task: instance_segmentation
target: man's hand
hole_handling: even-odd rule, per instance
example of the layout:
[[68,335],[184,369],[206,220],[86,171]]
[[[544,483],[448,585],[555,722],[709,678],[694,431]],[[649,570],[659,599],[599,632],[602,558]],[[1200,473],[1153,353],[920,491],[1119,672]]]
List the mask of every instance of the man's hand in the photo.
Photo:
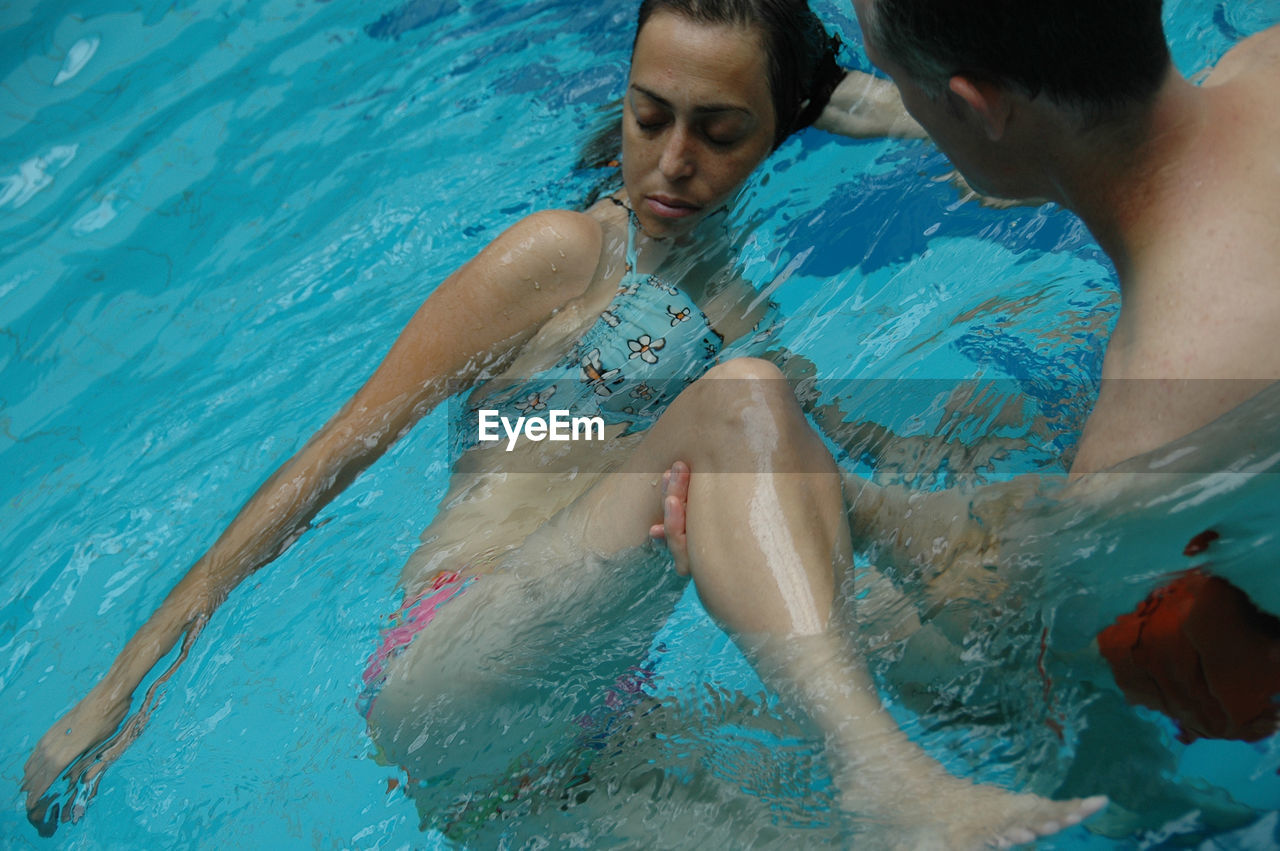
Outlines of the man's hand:
[[680,576],[690,576],[690,566],[687,539],[687,520],[686,513],[691,473],[689,467],[683,462],[677,461],[663,475],[663,523],[651,526],[650,536],[656,540],[664,541],[673,558],[676,571]]

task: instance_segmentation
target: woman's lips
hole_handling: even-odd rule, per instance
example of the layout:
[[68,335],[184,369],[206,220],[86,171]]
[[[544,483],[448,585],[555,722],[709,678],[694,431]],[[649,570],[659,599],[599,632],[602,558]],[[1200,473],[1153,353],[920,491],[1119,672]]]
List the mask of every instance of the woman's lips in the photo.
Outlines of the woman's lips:
[[675,219],[686,217],[697,213],[702,207],[679,199],[666,196],[651,195],[646,196],[645,200],[650,209],[659,217]]

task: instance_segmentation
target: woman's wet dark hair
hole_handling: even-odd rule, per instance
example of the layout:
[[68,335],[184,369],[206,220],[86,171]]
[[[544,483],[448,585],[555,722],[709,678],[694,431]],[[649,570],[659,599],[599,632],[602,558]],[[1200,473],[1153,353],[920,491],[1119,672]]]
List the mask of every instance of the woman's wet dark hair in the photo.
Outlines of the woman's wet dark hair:
[[[643,0],[637,16],[636,39],[653,14],[665,11],[680,15],[693,22],[757,28],[762,34],[768,60],[769,85],[776,119],[775,149],[791,134],[812,124],[821,114],[834,90],[846,73],[835,61],[841,40],[827,32],[805,0]],[[579,169],[617,167],[621,149],[622,104],[620,100],[602,108],[601,122],[584,145],[577,160]],[[616,176],[598,184],[590,194],[585,206],[618,188]]]
[[677,14],[697,23],[727,25],[758,29],[763,34],[768,60],[770,89],[777,122],[774,148],[778,147],[789,135],[813,123],[821,113],[833,91],[845,74],[835,61],[840,39],[829,34],[804,0],[643,0],[638,13],[636,38],[653,14],[664,11]]

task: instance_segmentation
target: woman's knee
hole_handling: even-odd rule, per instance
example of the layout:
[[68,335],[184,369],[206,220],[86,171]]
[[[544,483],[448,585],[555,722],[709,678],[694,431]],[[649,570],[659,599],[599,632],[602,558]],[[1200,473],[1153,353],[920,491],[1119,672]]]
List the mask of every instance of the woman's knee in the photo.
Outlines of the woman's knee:
[[742,357],[729,360],[710,369],[699,381],[731,379],[751,382],[760,381],[782,382],[777,386],[789,386],[783,373],[773,362],[759,358]]
[[745,416],[767,416],[774,419],[793,416],[799,412],[798,403],[786,378],[776,366],[768,361],[755,358],[737,358],[716,366],[684,391],[685,402],[697,408],[706,421],[725,420],[725,425],[741,427],[741,419]]
[[[752,358],[740,358],[718,365],[684,391],[674,407],[685,422],[696,423],[695,443],[710,460],[718,459],[728,465],[724,470],[735,469],[749,457],[767,455],[776,460],[794,459],[784,464],[790,472],[812,472],[812,466],[826,470],[829,454],[805,417],[787,379],[775,365],[768,361]],[[797,459],[814,459],[791,470]],[[722,469],[713,462],[711,469]]]

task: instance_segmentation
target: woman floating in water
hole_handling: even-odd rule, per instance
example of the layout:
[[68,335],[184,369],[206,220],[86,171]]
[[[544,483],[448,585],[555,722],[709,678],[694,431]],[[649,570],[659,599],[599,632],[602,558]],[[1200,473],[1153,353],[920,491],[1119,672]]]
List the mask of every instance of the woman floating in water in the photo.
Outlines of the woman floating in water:
[[[42,738],[26,767],[29,816],[38,824],[59,817],[47,789],[69,767],[70,782],[89,784],[140,731],[148,705],[128,717],[136,686],[181,638],[186,647],[233,587],[290,545],[328,501],[429,411],[462,387],[473,419],[453,427],[457,457],[448,493],[401,577],[406,599],[369,666],[361,706],[382,757],[405,768],[425,820],[449,805],[451,771],[492,778],[512,777],[513,756],[540,759],[598,702],[599,686],[635,664],[678,599],[681,579],[645,555],[651,528],[662,521],[662,474],[679,458],[697,471],[687,483],[689,568],[704,605],[750,655],[761,673],[826,735],[843,804],[907,845],[955,848],[1024,841],[1080,821],[1103,804],[1099,799],[1056,802],[951,777],[898,729],[831,613],[851,551],[839,471],[775,366],[761,359],[726,359],[730,344],[746,349],[769,324],[772,308],[742,281],[675,273],[721,241],[716,221],[749,175],[787,135],[817,119],[837,83],[857,90],[866,78],[846,79],[834,61],[834,44],[802,0],[644,0],[622,117],[622,190],[582,212],[539,211],[511,227],[432,292],[366,384],[300,451],[271,476],[126,646],[102,681]],[[590,684],[547,706],[545,680],[579,670]],[[552,410],[579,419],[585,429],[567,442],[543,440],[558,423]],[[900,107],[862,128],[887,130],[902,122]]]

